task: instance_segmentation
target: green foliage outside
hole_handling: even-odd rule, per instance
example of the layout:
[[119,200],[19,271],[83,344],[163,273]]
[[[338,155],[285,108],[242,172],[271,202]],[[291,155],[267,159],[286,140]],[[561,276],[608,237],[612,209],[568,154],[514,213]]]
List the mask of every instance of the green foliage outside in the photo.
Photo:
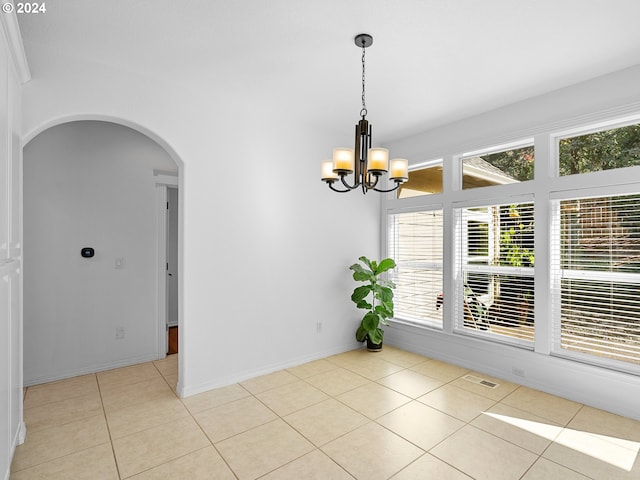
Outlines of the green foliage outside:
[[528,146],[522,148],[491,154],[481,156],[481,158],[499,169],[503,172],[520,181],[530,180],[534,178],[534,146]]
[[356,333],[356,341],[363,342],[368,338],[374,344],[381,344],[383,340],[383,332],[379,325],[388,325],[387,319],[392,318],[394,314],[393,294],[394,282],[380,278],[381,274],[396,267],[395,261],[389,258],[384,259],[378,263],[363,256],[358,258],[362,264],[355,263],[349,267],[353,272],[353,280],[366,283],[355,288],[352,294],[351,298],[358,308],[367,310]]
[[534,232],[533,209],[532,204],[513,204],[508,207],[508,225],[501,225],[500,232],[500,265],[505,265],[519,267],[533,267],[535,262],[534,249]]
[[[559,145],[559,176],[600,171],[640,165],[640,124],[636,124],[619,128],[597,132],[560,140]],[[525,181],[533,178],[534,166],[534,146],[525,147],[481,156],[481,158],[519,181]]]
[[640,165],[640,124],[598,132],[561,140],[559,147],[559,167],[561,176],[620,168],[625,167]]

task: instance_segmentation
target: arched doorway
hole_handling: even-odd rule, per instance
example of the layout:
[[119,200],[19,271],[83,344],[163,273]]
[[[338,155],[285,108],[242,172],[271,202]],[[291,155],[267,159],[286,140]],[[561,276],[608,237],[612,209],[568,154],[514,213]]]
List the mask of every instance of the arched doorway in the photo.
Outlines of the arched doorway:
[[[179,179],[180,163],[173,152],[142,129],[103,119],[74,120],[41,129],[30,137],[24,148],[23,180],[24,190],[24,382],[28,385],[160,358],[167,352],[160,349],[158,339],[165,334],[159,324],[160,312],[158,296],[159,281],[157,172]],[[92,254],[82,255],[83,249],[93,249]]]

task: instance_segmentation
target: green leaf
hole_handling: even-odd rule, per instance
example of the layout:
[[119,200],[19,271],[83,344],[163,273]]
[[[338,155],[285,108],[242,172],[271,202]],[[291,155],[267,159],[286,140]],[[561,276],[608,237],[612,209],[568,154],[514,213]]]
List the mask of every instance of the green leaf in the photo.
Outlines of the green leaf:
[[368,266],[371,271],[371,272],[375,272],[375,270],[376,269],[372,268],[372,263],[367,257],[363,256],[359,257],[359,259],[361,262]]
[[369,273],[365,271],[357,271],[353,273],[353,279],[356,281],[373,281],[375,277],[372,273]]
[[389,317],[393,317],[394,313],[394,305],[392,301],[388,301],[390,302],[381,303],[380,306],[385,310],[387,314],[386,316]]
[[353,302],[358,303],[366,297],[371,291],[371,287],[368,285],[365,285],[355,288],[352,294],[351,298]]
[[393,309],[385,305],[379,305],[375,307],[374,311],[380,316],[381,320],[392,317],[393,315]]
[[377,276],[380,274],[396,267],[396,264],[394,260],[390,258],[385,258],[387,259],[382,260],[375,270],[373,270]]
[[393,317],[394,313],[394,305],[392,301],[388,301],[390,302],[382,303],[382,304],[387,311],[388,313],[388,317]]
[[360,325],[356,332],[356,341],[361,342],[365,341],[368,332],[367,331],[362,325]]
[[378,289],[376,293],[378,293],[381,301],[385,303],[393,302],[393,298],[394,294],[392,289],[388,287],[380,287],[382,288]]
[[362,318],[362,326],[369,332],[378,328],[380,318],[378,314],[373,312],[369,312]]
[[382,343],[383,339],[383,332],[380,328],[376,328],[375,330],[368,332],[368,336],[370,341],[375,344],[379,344]]
[[374,278],[374,274],[371,270],[364,268],[358,264],[354,264],[349,267],[354,272],[353,275],[354,280],[359,281],[370,281]]
[[388,280],[380,280],[379,279],[378,284],[384,287],[391,288],[391,289],[396,288],[396,286],[392,281]]
[[357,303],[357,308],[364,309],[371,309],[372,307],[372,305],[365,300],[361,300],[361,301]]
[[362,272],[373,273],[371,270],[365,268],[361,265],[357,263],[355,263],[349,267],[351,270],[356,271]]

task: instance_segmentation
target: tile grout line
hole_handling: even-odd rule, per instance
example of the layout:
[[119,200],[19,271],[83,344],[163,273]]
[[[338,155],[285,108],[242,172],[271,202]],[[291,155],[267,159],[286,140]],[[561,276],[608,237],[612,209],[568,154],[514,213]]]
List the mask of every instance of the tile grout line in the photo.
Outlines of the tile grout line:
[[109,437],[109,442],[117,474],[119,479],[122,480],[122,476],[120,472],[120,469],[115,451],[115,449],[112,436],[111,431],[107,417],[106,410],[104,405],[104,401],[102,396],[102,392],[98,378],[97,374],[95,374],[95,377],[98,388],[98,392],[100,397],[100,403],[102,408],[103,414]]

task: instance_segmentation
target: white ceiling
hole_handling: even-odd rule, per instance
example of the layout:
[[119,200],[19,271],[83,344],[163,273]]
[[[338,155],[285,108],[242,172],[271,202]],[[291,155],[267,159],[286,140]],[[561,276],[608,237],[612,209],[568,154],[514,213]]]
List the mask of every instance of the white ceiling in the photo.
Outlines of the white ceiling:
[[184,88],[198,88],[205,91],[245,93],[255,100],[252,108],[260,108],[260,95],[276,96],[283,108],[300,117],[301,127],[308,118],[325,129],[351,132],[360,112],[360,51],[353,43],[354,35],[364,32],[372,34],[375,42],[367,51],[367,105],[377,142],[391,140],[640,63],[640,0],[147,0],[56,0],[46,3],[46,14],[17,15],[33,79],[51,74],[35,60],[54,50],[82,61],[96,62],[162,79]]

